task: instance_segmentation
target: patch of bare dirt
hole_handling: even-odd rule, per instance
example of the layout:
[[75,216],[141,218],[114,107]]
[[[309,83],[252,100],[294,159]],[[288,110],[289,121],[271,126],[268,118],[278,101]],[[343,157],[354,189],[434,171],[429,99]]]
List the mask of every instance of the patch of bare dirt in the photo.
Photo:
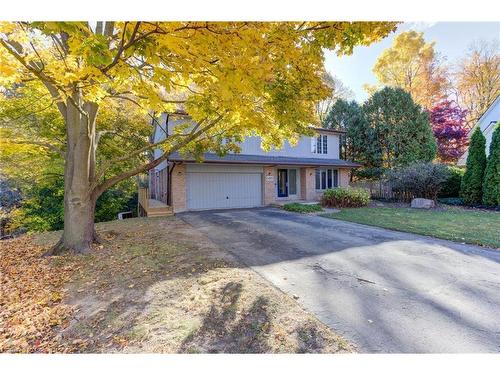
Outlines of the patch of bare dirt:
[[[79,352],[172,353],[317,353],[353,352],[352,347],[309,313],[301,308],[295,300],[273,287],[253,271],[241,265],[230,255],[220,249],[189,225],[175,218],[151,218],[147,219],[132,219],[99,224],[96,229],[106,242],[89,255],[58,257],[57,268],[74,267],[61,304],[68,307],[71,315],[64,325],[60,325],[53,339],[60,348],[69,347]],[[36,238],[37,243],[47,247],[58,239],[57,235],[49,233]]]

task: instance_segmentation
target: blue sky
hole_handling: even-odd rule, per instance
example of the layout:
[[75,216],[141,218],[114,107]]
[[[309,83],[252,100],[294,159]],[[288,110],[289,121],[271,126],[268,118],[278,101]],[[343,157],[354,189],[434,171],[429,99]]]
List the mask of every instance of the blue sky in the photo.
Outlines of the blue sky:
[[363,101],[368,97],[363,88],[364,83],[375,84],[376,80],[371,70],[382,51],[390,46],[395,36],[399,33],[409,30],[422,31],[427,42],[435,41],[435,50],[446,58],[447,63],[453,63],[466,54],[469,45],[476,40],[483,39],[487,40],[500,39],[500,23],[490,22],[440,22],[436,23],[414,22],[400,24],[397,31],[381,41],[366,47],[355,47],[353,54],[349,56],[337,57],[335,53],[327,51],[325,55],[325,63],[327,71],[336,76],[346,85],[353,90],[356,100]]

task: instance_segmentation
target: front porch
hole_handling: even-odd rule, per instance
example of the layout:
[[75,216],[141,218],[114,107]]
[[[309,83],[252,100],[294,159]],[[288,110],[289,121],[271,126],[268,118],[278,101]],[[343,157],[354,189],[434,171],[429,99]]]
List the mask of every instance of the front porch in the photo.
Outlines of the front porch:
[[150,217],[169,216],[173,215],[173,211],[172,207],[158,200],[150,198],[150,193],[148,188],[139,188],[138,197],[138,215],[141,216]]
[[349,185],[350,174],[350,169],[326,166],[321,166],[309,167],[288,165],[264,166],[264,205],[276,205],[281,206],[288,203],[294,203],[317,204],[325,190],[330,188]]

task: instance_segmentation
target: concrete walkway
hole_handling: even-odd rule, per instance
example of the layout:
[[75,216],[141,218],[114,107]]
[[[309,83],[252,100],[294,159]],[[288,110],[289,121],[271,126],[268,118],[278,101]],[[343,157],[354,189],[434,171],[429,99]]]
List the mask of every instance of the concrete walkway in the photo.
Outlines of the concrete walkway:
[[431,238],[314,216],[290,213],[274,208],[194,212],[178,215],[183,219],[207,235],[211,240],[232,253],[284,292],[295,295],[303,306],[358,347],[361,352],[404,352],[408,353],[477,352],[500,352],[500,252]]

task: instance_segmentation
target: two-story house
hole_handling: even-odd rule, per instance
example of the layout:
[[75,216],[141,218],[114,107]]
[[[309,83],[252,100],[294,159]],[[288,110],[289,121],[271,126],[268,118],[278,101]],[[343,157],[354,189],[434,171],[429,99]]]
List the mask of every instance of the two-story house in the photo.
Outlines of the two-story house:
[[[489,155],[489,151],[492,140],[494,130],[496,124],[500,122],[500,94],[496,99],[491,105],[485,112],[478,121],[477,125],[471,129],[468,135],[470,137],[477,126],[480,128],[486,140],[486,146],[485,151],[487,156]],[[457,165],[461,167],[465,167],[468,154],[468,150],[458,159]]]
[[[340,131],[314,128],[316,135],[312,137],[303,136],[294,147],[286,141],[282,149],[266,152],[261,149],[260,137],[247,137],[241,145],[241,152],[231,154],[221,157],[212,153],[206,153],[202,162],[196,162],[194,158],[184,157],[176,153],[172,155],[155,169],[150,172],[149,186],[151,197],[171,206],[174,212],[194,210],[255,207],[268,205],[281,201],[317,201],[326,189],[339,186],[348,186],[350,178],[350,170],[361,165],[339,158]],[[164,115],[155,127],[153,138],[155,143],[170,135],[177,121]],[[161,156],[162,150],[154,150],[154,158]]]

